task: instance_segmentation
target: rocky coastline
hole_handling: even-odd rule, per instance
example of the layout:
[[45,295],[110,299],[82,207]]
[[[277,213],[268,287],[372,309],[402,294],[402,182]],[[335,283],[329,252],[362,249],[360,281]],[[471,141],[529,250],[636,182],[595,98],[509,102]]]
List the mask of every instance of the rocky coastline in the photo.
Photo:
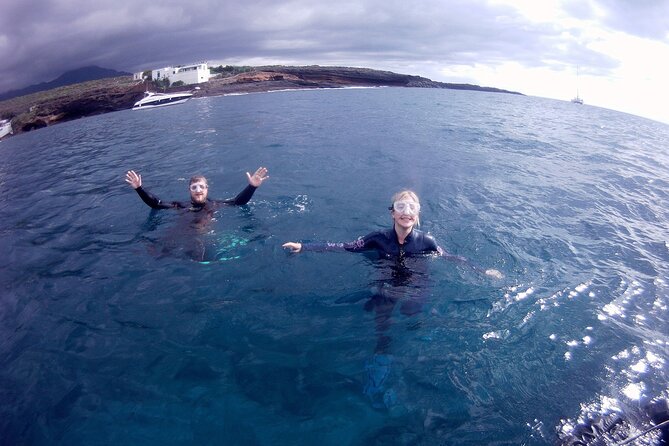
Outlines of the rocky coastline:
[[[455,89],[514,94],[520,93],[493,88],[467,84],[456,84],[437,82],[422,77],[364,68],[308,66],[295,67],[287,66],[264,66],[231,76],[213,78],[208,82],[196,85],[200,88],[193,91],[195,97],[199,97],[295,89],[339,88],[350,87],[399,87]],[[130,75],[85,82],[19,97],[0,102],[0,119],[11,119],[14,135],[63,122],[94,115],[131,108],[147,88],[155,90],[153,86],[134,80]],[[195,85],[167,88],[167,92],[190,91]]]

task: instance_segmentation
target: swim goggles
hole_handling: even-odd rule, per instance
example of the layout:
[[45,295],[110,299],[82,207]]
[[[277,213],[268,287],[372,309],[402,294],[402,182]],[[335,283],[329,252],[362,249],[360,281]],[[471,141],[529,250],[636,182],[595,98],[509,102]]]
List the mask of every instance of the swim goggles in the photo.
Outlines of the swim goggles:
[[415,215],[419,213],[420,209],[420,204],[413,201],[397,201],[388,209],[404,214]]
[[208,188],[208,186],[204,184],[199,183],[195,183],[190,185],[190,191],[195,192],[197,192],[201,190],[203,191]]

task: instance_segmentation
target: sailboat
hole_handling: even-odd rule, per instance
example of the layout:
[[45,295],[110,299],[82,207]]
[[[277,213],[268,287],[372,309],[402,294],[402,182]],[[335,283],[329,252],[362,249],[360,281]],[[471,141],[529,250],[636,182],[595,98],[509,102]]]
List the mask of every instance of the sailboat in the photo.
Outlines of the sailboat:
[[583,99],[579,97],[578,82],[578,66],[577,68],[577,92],[576,97],[575,97],[570,101],[573,103],[582,105],[583,103]]

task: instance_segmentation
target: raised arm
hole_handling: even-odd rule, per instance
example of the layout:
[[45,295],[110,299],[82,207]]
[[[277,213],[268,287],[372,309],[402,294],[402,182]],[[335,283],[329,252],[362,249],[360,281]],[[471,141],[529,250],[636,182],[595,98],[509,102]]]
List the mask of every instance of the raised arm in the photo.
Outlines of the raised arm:
[[259,167],[252,176],[249,172],[246,172],[247,178],[250,185],[256,187],[254,188],[260,187],[265,180],[269,179],[268,169],[264,167]]
[[165,209],[170,208],[175,206],[165,204],[157,197],[142,188],[142,181],[141,176],[133,170],[129,170],[126,174],[125,180],[137,193],[144,202],[144,203],[154,209]]
[[141,175],[137,174],[134,170],[129,170],[126,174],[125,181],[134,189],[141,187],[142,183]]
[[264,167],[259,167],[252,176],[248,171],[246,173],[249,184],[235,197],[230,199],[219,201],[218,203],[233,205],[244,205],[248,203],[252,197],[256,189],[261,186],[263,182],[269,178],[268,173],[268,169]]

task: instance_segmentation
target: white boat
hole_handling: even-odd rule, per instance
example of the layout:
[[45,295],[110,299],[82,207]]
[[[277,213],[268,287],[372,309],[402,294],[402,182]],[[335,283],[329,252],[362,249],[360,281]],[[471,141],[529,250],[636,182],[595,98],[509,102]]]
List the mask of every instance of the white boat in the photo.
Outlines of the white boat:
[[152,108],[183,103],[190,99],[194,94],[185,92],[171,93],[159,93],[146,91],[143,98],[135,103],[132,109],[135,110]]
[[0,120],[0,139],[9,134],[12,134],[13,132],[10,119],[3,119],[5,120]]

